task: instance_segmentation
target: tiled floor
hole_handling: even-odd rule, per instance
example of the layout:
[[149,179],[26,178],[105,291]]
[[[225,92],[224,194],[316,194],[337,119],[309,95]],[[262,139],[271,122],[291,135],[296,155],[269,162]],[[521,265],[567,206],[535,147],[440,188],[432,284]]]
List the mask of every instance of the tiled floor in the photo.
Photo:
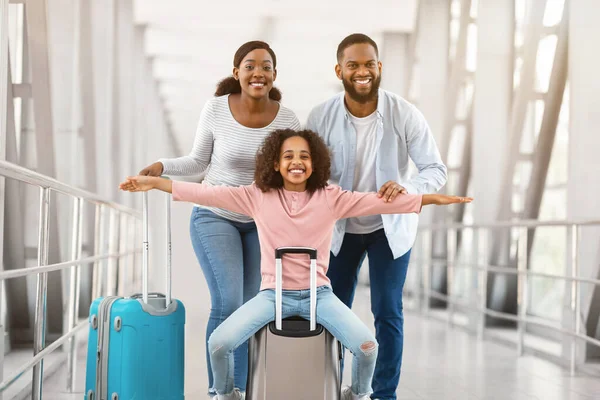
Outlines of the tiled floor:
[[[498,344],[480,341],[458,329],[449,329],[445,323],[408,314],[405,323],[405,344],[404,363],[398,399],[405,400],[427,399],[462,400],[484,399],[489,400],[585,400],[600,399],[600,378],[583,375],[571,377],[566,370],[545,361],[530,356],[516,357],[514,351]],[[206,374],[202,336],[207,315],[207,307],[194,307],[188,302],[186,381],[186,399],[205,399]],[[45,383],[43,400],[83,400],[83,381],[84,361],[81,353],[78,377],[77,393],[71,394],[64,393],[64,374],[60,373]],[[372,324],[366,290],[361,289],[357,296],[356,312],[368,323]],[[345,380],[349,378],[350,367],[345,369]]]

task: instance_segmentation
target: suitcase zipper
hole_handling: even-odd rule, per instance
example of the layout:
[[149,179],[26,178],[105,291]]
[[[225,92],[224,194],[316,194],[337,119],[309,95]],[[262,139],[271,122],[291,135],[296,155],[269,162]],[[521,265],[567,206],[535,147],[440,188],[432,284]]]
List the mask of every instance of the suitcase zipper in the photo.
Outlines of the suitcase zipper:
[[98,332],[96,370],[96,400],[110,400],[106,397],[108,390],[108,356],[109,346],[110,322],[110,312],[114,302],[121,298],[117,296],[108,296],[100,302],[98,313]]

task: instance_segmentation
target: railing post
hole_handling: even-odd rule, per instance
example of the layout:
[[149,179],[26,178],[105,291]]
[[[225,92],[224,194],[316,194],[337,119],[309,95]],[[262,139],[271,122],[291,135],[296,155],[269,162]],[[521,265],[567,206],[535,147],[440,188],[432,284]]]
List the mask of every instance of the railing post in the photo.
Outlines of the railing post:
[[[104,227],[105,223],[104,214],[105,214],[103,205],[97,204],[95,212],[94,244],[94,253],[97,255],[101,255],[105,248],[104,244],[105,240],[105,229]],[[106,261],[96,261],[94,263],[92,277],[92,299],[95,299],[101,296],[102,291],[103,273],[103,266]]]
[[446,259],[447,267],[447,300],[448,322],[451,325],[453,325],[454,313],[455,309],[455,305],[453,301],[453,292],[455,269],[454,264],[456,260],[457,230],[452,228],[447,230],[447,261]]
[[[571,251],[570,255],[571,275],[574,278],[578,278],[579,273],[578,260],[578,249],[579,227],[578,225],[573,224],[568,229],[569,238],[571,242],[570,244]],[[571,297],[570,308],[573,315],[575,334],[579,335],[581,327],[581,320],[580,315],[581,305],[579,291],[579,282],[575,280],[571,280]],[[577,337],[573,335],[571,339],[570,370],[570,374],[575,376],[577,359]]]
[[526,324],[525,320],[527,315],[528,301],[528,247],[529,229],[526,227],[519,227],[518,244],[518,254],[517,267],[518,271],[517,290],[518,322],[518,343],[517,347],[518,355],[520,356],[524,354],[524,339],[526,328]]
[[[37,291],[35,315],[33,352],[34,356],[43,350],[45,346],[47,293],[48,279],[47,272],[37,274]],[[48,264],[49,226],[49,215],[50,189],[42,187],[40,190],[40,212],[39,223],[38,246],[38,265],[43,266]],[[41,361],[33,367],[32,388],[32,400],[41,400],[42,396],[43,372],[43,360],[39,360]]]
[[478,293],[479,311],[480,311],[478,324],[477,335],[479,339],[483,339],[485,328],[487,301],[487,282],[488,276],[487,247],[487,241],[489,232],[483,229],[478,229],[477,234],[478,238],[477,242],[477,266],[483,269],[478,269]]
[[433,230],[426,230],[422,236],[423,244],[423,264],[422,268],[423,274],[423,287],[424,297],[423,295],[424,306],[423,311],[425,315],[429,314],[430,310],[431,297],[431,285],[432,263],[432,242]]
[[[423,275],[422,262],[423,252],[422,233],[421,231],[417,231],[416,239],[415,244],[418,244],[418,253],[411,253],[411,260],[414,264],[413,270],[415,275],[414,281],[412,281],[414,285],[413,289],[414,293],[413,294],[416,300],[415,311],[422,311],[423,307],[423,289],[422,285]],[[413,245],[413,249],[417,246]],[[410,269],[409,274],[411,274]]]
[[[81,236],[82,202],[80,198],[74,197],[73,202],[72,227],[71,252],[71,259],[76,260],[80,258],[81,250]],[[75,327],[77,320],[76,312],[78,299],[77,292],[77,279],[80,266],[71,266],[70,271],[68,305],[68,321],[63,330],[65,334]],[[67,383],[66,387],[68,392],[72,392],[74,387],[75,373],[76,338],[74,336],[70,338],[66,347],[68,351],[67,368]]]
[[[8,101],[13,101],[13,99],[8,100],[9,94],[9,79],[8,73],[9,65],[9,57],[8,16],[9,0],[0,0],[0,160],[6,160],[7,137],[8,103]],[[0,321],[0,381],[3,381],[4,371],[4,340],[5,334],[4,321]],[[4,203],[5,182],[4,178],[0,178],[0,213],[0,226],[4,227]],[[0,243],[0,270],[3,270],[3,245]],[[2,297],[2,286],[0,286],[0,300]],[[0,301],[0,313],[2,309],[2,302]],[[3,398],[2,392],[0,392],[0,400]],[[0,240],[4,240],[1,236]]]
[[[118,235],[119,231],[117,211],[113,209],[109,209],[109,222],[108,253],[112,255],[118,252]],[[116,294],[116,277],[118,258],[113,256],[108,259],[107,266],[106,286],[107,296],[112,296]]]
[[[468,277],[466,286],[468,293],[468,301],[469,305],[478,305],[478,287],[477,282],[479,274],[478,268],[479,232],[479,228],[473,226],[471,229],[472,244],[471,242],[472,250],[471,257],[469,261],[470,267],[468,270]],[[469,320],[468,325],[475,328],[475,333],[477,330],[479,315],[476,310],[474,313],[469,311]]]

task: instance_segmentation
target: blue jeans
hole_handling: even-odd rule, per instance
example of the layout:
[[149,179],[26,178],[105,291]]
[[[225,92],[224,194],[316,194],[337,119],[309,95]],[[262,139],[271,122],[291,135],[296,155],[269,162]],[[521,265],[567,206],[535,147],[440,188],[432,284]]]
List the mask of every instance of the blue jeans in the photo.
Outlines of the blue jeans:
[[[235,312],[215,330],[209,340],[209,348],[215,383],[218,394],[229,394],[234,390],[233,378],[234,360],[233,351],[264,326],[275,319],[275,290],[268,289],[261,292]],[[335,296],[329,286],[320,286],[317,290],[317,322],[334,335],[346,347],[353,353],[352,391],[356,394],[367,394],[371,392],[371,383],[377,355],[377,343],[367,326],[347,307]],[[282,317],[299,316],[309,320],[310,290],[284,290],[282,297]]]
[[367,253],[369,260],[369,273],[371,297],[371,308],[374,318],[376,337],[380,347],[373,379],[373,393],[371,398],[385,400],[396,399],[396,392],[399,381],[402,361],[403,343],[403,311],[402,294],[407,273],[410,254],[410,250],[401,257],[394,259],[383,229],[367,234],[345,234],[342,246],[337,257],[331,254],[328,275],[331,281],[334,292],[344,304],[351,308],[353,302],[359,269]]
[[[209,393],[214,393],[214,383],[208,350],[208,340],[213,331],[235,311],[259,292],[261,279],[260,268],[260,252],[258,234],[254,222],[248,223],[240,223],[221,217],[206,209],[195,207],[191,215],[190,232],[193,247],[208,285],[211,298],[211,309],[208,324],[206,330],[206,355],[208,370]],[[246,388],[248,358],[248,350],[247,343],[243,343],[236,352],[235,386],[244,392]]]

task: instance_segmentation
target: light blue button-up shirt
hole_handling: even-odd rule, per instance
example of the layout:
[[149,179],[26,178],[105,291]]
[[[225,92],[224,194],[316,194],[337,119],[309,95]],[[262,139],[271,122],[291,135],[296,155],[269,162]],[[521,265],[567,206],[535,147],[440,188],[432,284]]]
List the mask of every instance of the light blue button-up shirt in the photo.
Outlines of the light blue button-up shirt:
[[[399,96],[379,88],[377,112],[378,117],[376,167],[376,182],[378,189],[389,180],[397,182],[411,194],[435,193],[447,182],[447,169],[443,162],[431,131],[423,115],[411,104]],[[325,141],[332,153],[331,174],[330,182],[338,184],[345,190],[353,190],[354,175],[356,158],[356,131],[350,120],[343,92],[312,109],[307,120],[306,128],[317,132]],[[382,215],[384,228],[389,244],[395,258],[402,256],[412,247],[415,240],[418,223],[418,215],[413,214]],[[346,220],[339,220],[336,225],[333,234],[331,250],[336,257],[340,250],[345,232]],[[409,165],[409,158],[413,161],[419,171],[417,175],[411,176]]]

